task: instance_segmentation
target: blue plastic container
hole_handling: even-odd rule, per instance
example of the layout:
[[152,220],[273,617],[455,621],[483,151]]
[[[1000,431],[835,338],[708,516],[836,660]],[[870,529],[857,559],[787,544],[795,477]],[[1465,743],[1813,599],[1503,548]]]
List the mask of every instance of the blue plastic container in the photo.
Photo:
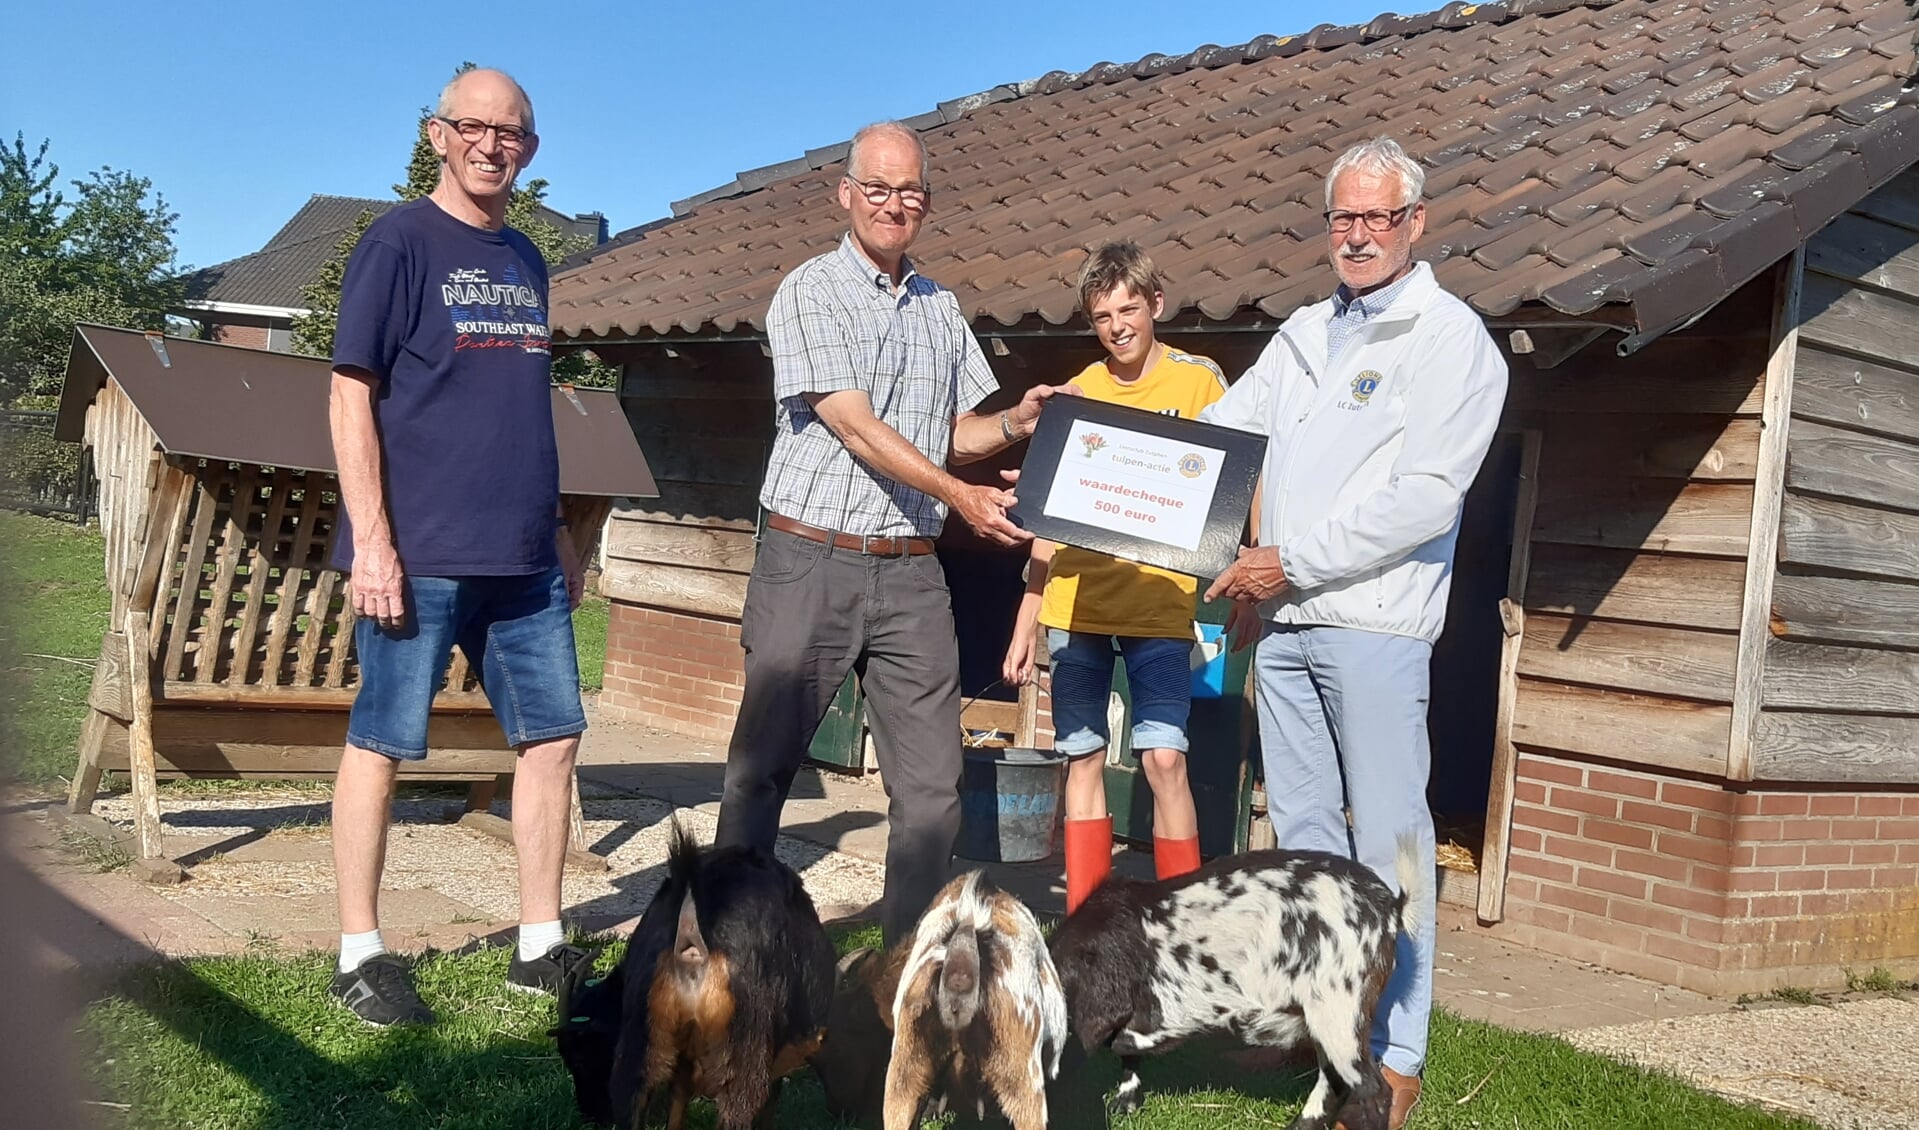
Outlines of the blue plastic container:
[[[1194,670],[1192,674],[1191,693],[1194,698],[1219,698],[1224,696],[1225,673],[1227,664],[1227,652],[1222,645],[1218,653],[1208,662]],[[1198,627],[1206,644],[1216,644],[1221,641],[1224,629],[1222,625],[1201,623]]]

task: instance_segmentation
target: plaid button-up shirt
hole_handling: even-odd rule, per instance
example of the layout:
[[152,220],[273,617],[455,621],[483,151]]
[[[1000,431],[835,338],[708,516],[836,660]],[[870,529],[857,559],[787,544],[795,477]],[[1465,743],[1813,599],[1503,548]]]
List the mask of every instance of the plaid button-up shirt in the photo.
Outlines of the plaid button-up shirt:
[[1386,310],[1407,288],[1413,275],[1409,274],[1404,278],[1371,294],[1354,296],[1343,283],[1337,287],[1333,299],[1333,312],[1327,328],[1328,363],[1335,361],[1351,339],[1366,322]]
[[773,358],[777,427],[760,500],[767,511],[826,529],[872,537],[937,536],[945,520],[945,504],[856,461],[805,400],[804,394],[856,389],[867,393],[875,414],[939,467],[947,464],[955,416],[975,408],[998,384],[953,294],[915,272],[905,259],[899,288],[854,246],[850,232],[836,249],[802,263],[780,283],[766,320]]

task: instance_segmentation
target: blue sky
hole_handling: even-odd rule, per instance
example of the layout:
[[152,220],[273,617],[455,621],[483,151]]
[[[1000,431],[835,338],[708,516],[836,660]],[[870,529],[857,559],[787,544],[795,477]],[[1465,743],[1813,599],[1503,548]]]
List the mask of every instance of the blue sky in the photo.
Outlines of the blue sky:
[[[418,113],[463,59],[504,68],[519,77],[535,101],[543,147],[529,173],[551,181],[549,203],[567,212],[602,211],[615,232],[668,214],[670,202],[725,183],[738,171],[799,156],[807,149],[843,140],[867,120],[923,113],[944,100],[1045,73],[1308,30],[1319,23],[1361,23],[1379,12],[1384,0],[1168,0],[976,0],[970,3],[657,2],[520,4],[220,3],[72,2],[14,5],[0,23],[11,46],[0,72],[0,133],[24,132],[30,148],[48,137],[64,180],[105,164],[149,177],[178,214],[180,262],[202,267],[257,249],[313,193],[386,197],[403,173]],[[1414,1],[1407,12],[1438,8],[1442,0]]]

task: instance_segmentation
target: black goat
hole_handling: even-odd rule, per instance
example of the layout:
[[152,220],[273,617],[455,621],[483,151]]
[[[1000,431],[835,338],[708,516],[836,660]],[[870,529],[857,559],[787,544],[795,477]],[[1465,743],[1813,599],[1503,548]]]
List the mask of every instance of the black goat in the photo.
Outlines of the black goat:
[[1370,1029],[1380,996],[1393,971],[1398,933],[1416,935],[1434,877],[1419,866],[1412,840],[1401,841],[1396,862],[1399,896],[1367,867],[1340,856],[1317,852],[1262,851],[1219,859],[1192,873],[1159,883],[1111,879],[1093,893],[1055,933],[1050,948],[1071,1012],[1073,1030],[1087,1050],[1109,1044],[1120,1056],[1125,1072],[1111,1109],[1128,1113],[1140,1104],[1139,1059],[1201,1034],[1231,1034],[1252,1045],[1285,1048],[1308,1040],[1319,1057],[1319,1078],[1292,1130],[1321,1130],[1337,1118],[1351,1130],[1385,1130],[1391,1095],[1370,1050]]
[[696,1095],[715,1098],[720,1130],[770,1125],[781,1079],[818,1050],[827,1020],[835,974],[834,950],[797,875],[764,849],[734,847],[701,850],[676,823],[665,880],[636,927],[620,966],[604,980],[563,986],[556,1041],[574,1081],[578,1108],[589,1119],[627,1127],[640,1126],[663,1090],[668,1099],[667,1127],[680,1130],[688,1101]]

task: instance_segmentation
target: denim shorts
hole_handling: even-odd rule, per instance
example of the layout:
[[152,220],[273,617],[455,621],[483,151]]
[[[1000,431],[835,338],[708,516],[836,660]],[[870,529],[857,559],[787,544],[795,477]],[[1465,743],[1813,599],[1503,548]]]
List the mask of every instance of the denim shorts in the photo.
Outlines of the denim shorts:
[[1051,705],[1056,749],[1069,758],[1087,756],[1105,748],[1109,740],[1107,710],[1112,681],[1115,647],[1124,661],[1132,704],[1131,747],[1136,751],[1156,749],[1188,750],[1187,726],[1191,703],[1191,658],[1194,640],[1157,637],[1117,637],[1047,628],[1047,640],[1051,662]]
[[580,733],[586,729],[568,592],[560,568],[525,576],[403,577],[404,624],[383,630],[372,617],[357,618],[354,631],[361,683],[350,711],[347,742],[398,760],[419,760],[427,757],[430,704],[444,683],[453,646],[459,646],[475,670],[509,744],[515,747]]

